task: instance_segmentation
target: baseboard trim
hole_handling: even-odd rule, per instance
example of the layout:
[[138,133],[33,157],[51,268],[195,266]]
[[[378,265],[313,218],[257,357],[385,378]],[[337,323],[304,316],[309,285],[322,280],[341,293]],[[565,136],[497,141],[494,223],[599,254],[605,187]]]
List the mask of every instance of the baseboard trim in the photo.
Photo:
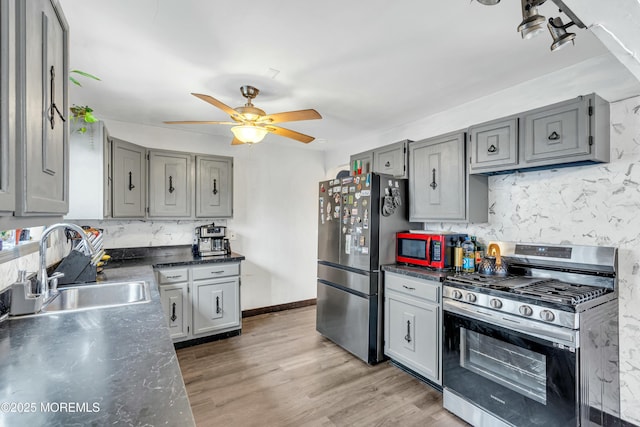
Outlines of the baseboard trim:
[[182,341],[174,343],[174,347],[176,350],[197,345],[220,340],[232,337],[241,335],[241,329],[225,332],[219,334]]
[[242,317],[245,318],[263,314],[271,313],[314,305],[316,305],[316,298],[305,300],[282,304],[252,309],[242,311]]

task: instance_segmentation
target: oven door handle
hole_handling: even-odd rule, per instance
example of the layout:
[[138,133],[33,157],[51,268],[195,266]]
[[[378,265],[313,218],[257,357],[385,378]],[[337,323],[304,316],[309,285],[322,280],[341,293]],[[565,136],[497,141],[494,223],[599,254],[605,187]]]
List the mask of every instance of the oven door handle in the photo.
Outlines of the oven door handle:
[[533,321],[504,313],[497,312],[474,306],[470,306],[462,302],[444,299],[443,304],[443,310],[452,313],[479,320],[492,325],[534,336],[558,344],[574,349],[579,348],[579,332],[559,327],[553,327]]

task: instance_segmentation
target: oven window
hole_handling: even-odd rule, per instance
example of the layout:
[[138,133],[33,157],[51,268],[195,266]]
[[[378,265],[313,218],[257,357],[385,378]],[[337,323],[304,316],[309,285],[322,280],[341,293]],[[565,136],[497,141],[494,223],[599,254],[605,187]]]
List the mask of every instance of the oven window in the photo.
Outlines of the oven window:
[[423,260],[426,259],[426,244],[424,240],[400,239],[399,242],[399,255],[401,256]]
[[546,356],[536,352],[460,327],[460,366],[512,390],[539,403],[546,404],[547,397],[546,377],[547,367]]

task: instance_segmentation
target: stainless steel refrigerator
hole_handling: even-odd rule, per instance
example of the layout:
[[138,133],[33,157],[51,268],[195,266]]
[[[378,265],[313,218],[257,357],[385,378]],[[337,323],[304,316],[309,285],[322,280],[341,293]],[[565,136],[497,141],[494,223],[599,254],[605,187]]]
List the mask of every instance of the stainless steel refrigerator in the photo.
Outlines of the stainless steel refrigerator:
[[395,232],[409,230],[408,214],[407,181],[389,176],[370,173],[366,175],[360,175],[320,182],[319,187],[318,255],[317,292],[317,317],[316,328],[321,334],[368,363],[375,364],[383,359],[383,292],[380,266],[395,262]]

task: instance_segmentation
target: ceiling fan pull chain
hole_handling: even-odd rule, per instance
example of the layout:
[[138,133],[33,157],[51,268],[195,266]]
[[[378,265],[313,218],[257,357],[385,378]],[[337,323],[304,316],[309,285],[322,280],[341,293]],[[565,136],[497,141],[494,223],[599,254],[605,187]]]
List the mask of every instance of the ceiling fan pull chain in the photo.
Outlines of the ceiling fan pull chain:
[[435,190],[438,184],[436,182],[436,170],[437,169],[433,168],[432,173],[432,181],[430,185],[429,186],[434,190]]
[[216,195],[218,194],[217,185],[217,181],[215,178],[213,181],[213,194]]

